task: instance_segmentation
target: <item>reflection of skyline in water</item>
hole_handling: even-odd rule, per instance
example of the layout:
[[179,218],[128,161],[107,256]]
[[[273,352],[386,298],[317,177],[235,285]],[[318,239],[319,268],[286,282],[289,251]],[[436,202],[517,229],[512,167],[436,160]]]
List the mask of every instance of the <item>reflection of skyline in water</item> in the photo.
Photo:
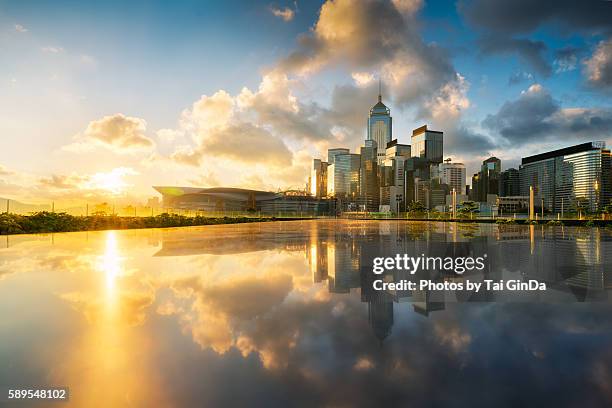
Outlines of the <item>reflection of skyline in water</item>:
[[[407,272],[395,270],[380,276],[372,274],[373,257],[400,254],[452,257],[479,256],[487,254],[489,268],[480,276],[468,273],[462,276],[435,270],[423,277],[435,281],[456,281],[486,279],[497,281],[502,279],[537,280],[547,283],[549,290],[570,293],[576,301],[608,299],[608,291],[612,286],[612,239],[608,233],[599,229],[571,229],[560,227],[513,226],[481,225],[476,228],[471,224],[439,224],[425,228],[404,224],[381,224],[379,235],[370,236],[357,229],[339,233],[326,229],[320,230],[315,223],[311,230],[309,258],[314,283],[328,278],[330,293],[347,293],[352,289],[360,289],[362,302],[368,302],[368,317],[376,337],[381,341],[388,336],[393,325],[393,303],[411,302],[414,312],[427,316],[432,312],[445,309],[448,293],[427,290],[375,291],[372,285],[374,280],[382,278],[387,282],[396,282],[410,278]],[[510,298],[497,298],[493,292],[470,293],[466,291],[457,291],[451,301],[477,301],[514,300],[510,292]],[[546,300],[548,293],[534,293],[526,300],[539,301]],[[562,300],[552,294],[550,300]],[[473,235],[484,230],[487,234]]]
[[[605,406],[612,401],[609,385],[612,380],[612,331],[609,302],[591,302],[607,298],[606,281],[610,259],[608,231],[486,225],[451,226],[438,223],[333,222],[297,222],[159,230],[127,231],[11,237],[7,248],[0,251],[0,312],[6,317],[0,327],[0,361],[7,362],[0,371],[0,384],[18,380],[25,384],[46,381],[70,385],[76,406],[95,406],[87,395],[108,406],[133,405],[195,406],[243,405],[264,400],[268,406],[346,406],[415,405],[465,405],[477,396],[476,406],[519,406],[528,404]],[[555,286],[544,295],[495,294],[495,298],[469,293],[443,293],[420,291],[379,292],[372,289],[371,257],[413,251],[444,255],[489,254],[491,266],[482,275],[470,275],[469,279],[543,279]],[[406,278],[397,272],[385,274],[385,279],[396,281]],[[463,279],[433,272],[432,279]],[[545,262],[552,252],[556,258],[552,264]]]
[[[279,249],[286,251],[303,251],[307,257],[313,283],[327,282],[328,292],[335,294],[346,294],[353,290],[360,290],[361,301],[368,304],[368,319],[377,338],[382,341],[390,334],[394,319],[393,303],[402,308],[404,303],[410,304],[413,311],[424,316],[436,311],[444,310],[448,302],[501,301],[508,302],[523,301],[588,301],[607,300],[609,291],[612,287],[612,235],[605,229],[588,228],[481,224],[421,223],[401,223],[353,221],[348,225],[312,222],[303,234],[296,234],[290,229],[279,228],[273,235],[262,234],[261,226],[253,228],[238,241],[232,234],[190,238],[180,237],[162,238],[162,248],[155,256],[166,256],[227,253],[227,248],[231,248],[231,254]],[[547,284],[547,292],[497,292],[481,290],[477,294],[467,291],[447,292],[423,290],[377,291],[372,288],[373,280],[381,278],[390,283],[412,278],[407,272],[394,270],[378,277],[371,272],[373,257],[403,254],[445,257],[488,256],[487,269],[481,273],[450,274],[442,271],[431,271],[425,278],[440,282],[445,281],[520,280],[536,279]]]

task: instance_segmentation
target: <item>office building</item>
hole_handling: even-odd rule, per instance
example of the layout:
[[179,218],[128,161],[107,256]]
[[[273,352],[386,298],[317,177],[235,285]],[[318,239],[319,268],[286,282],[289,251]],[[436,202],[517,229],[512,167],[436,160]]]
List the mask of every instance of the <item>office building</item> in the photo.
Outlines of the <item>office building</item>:
[[327,184],[328,192],[328,196],[339,198],[344,198],[345,200],[356,200],[358,196],[359,190],[360,155],[348,153],[349,154],[338,154],[334,156],[334,164],[328,166],[328,180]]
[[328,163],[320,160],[321,159],[314,159],[310,177],[310,194],[315,197],[321,198],[327,196],[327,171]]
[[411,155],[414,157],[425,158],[434,163],[442,163],[443,159],[443,132],[430,130],[425,125],[421,127],[413,130],[411,141]]
[[578,212],[590,211],[595,213],[610,203],[612,192],[611,178],[612,166],[610,150],[605,148],[605,142],[589,142],[524,158],[519,169],[521,196],[528,196],[530,187],[533,187],[537,202],[542,200],[546,210],[556,212],[572,210]]
[[[441,163],[437,166],[437,177],[441,183],[449,186],[450,191],[455,190],[457,194],[466,194],[466,169],[464,163],[452,163],[449,158],[445,162]],[[435,178],[433,174],[431,178]]]
[[389,108],[382,103],[382,97],[379,89],[378,101],[370,110],[367,125],[367,140],[372,140],[376,142],[378,150],[377,153],[377,160],[379,165],[383,163],[385,159],[385,149],[387,145],[392,139],[392,119]]
[[495,157],[491,157],[483,161],[480,171],[472,177],[472,200],[480,202],[487,202],[487,195],[499,195],[499,188],[501,169],[501,160]]
[[519,171],[513,167],[508,170],[501,172],[499,180],[499,197],[520,196],[520,188]]
[[341,154],[349,154],[350,150],[347,148],[331,148],[333,149],[328,149],[328,158],[327,162],[329,166],[330,165],[334,164],[335,160],[335,156]]
[[406,186],[405,182],[406,178],[405,165],[406,160],[410,158],[410,153],[411,149],[409,145],[401,144],[397,143],[397,139],[387,143],[385,151],[385,159],[383,164],[380,168],[380,176],[381,196],[385,199],[380,203],[394,213],[398,213],[402,211],[406,208]]
[[360,170],[359,206],[361,210],[371,212],[378,211],[380,202],[379,199],[380,194],[379,187],[379,179],[377,159],[377,143],[373,140],[366,140],[360,150],[361,161]]

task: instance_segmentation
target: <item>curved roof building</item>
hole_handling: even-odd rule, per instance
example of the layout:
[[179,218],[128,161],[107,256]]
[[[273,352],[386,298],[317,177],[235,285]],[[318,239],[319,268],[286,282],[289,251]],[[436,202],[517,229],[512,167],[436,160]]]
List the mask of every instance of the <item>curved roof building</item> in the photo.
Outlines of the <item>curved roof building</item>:
[[320,200],[310,196],[299,196],[265,191],[225,187],[202,188],[194,187],[166,186],[152,186],[162,195],[164,208],[214,212],[235,211],[258,211],[269,214],[290,213],[310,213],[323,214],[329,211],[327,200]]

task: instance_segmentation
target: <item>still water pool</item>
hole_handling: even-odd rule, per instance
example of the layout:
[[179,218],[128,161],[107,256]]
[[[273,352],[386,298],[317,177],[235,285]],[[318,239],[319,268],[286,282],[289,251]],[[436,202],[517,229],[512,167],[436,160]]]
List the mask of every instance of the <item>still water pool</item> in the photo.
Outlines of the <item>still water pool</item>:
[[[316,220],[142,230],[87,232],[2,237],[0,253],[0,385],[5,387],[68,386],[71,401],[52,406],[102,407],[255,406],[549,406],[612,406],[612,308],[608,299],[612,285],[612,234],[604,229],[385,221]],[[428,277],[437,282],[532,280],[546,283],[547,291],[465,292],[416,290],[374,291],[373,280],[401,281],[400,271],[372,274],[373,258],[398,254],[454,257],[487,255],[486,267],[482,272],[457,275],[433,271]]]

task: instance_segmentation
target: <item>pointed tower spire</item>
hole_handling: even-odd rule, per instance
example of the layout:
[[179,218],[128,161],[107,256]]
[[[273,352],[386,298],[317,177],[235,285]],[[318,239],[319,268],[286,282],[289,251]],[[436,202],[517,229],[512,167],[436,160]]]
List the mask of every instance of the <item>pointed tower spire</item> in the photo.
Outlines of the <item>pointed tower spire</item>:
[[381,79],[379,76],[379,87],[378,102],[382,102],[381,87]]

